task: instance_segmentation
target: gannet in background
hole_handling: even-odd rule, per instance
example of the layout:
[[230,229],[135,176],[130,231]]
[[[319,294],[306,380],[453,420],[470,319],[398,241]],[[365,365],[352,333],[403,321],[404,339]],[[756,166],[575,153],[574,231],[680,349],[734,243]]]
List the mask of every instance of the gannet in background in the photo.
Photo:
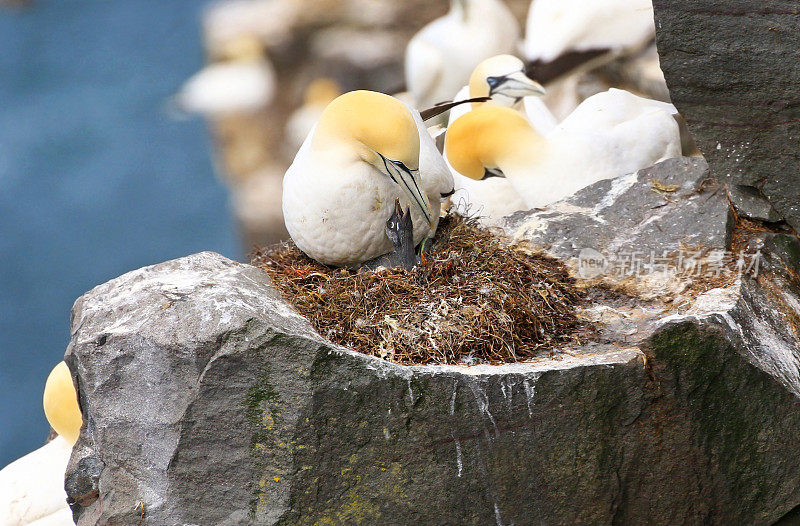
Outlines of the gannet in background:
[[64,488],[65,472],[72,448],[78,436],[82,421],[76,394],[70,373],[65,363],[61,361],[51,372],[46,382],[43,398],[43,405],[46,417],[58,436],[40,448],[13,462],[0,471],[0,526],[20,525],[57,526],[74,524]]
[[[583,98],[579,92],[579,81],[584,74],[621,58],[638,54],[653,41],[655,34],[654,18],[651,0],[534,0],[530,6],[527,18],[523,53],[528,63],[528,71],[547,87],[548,93],[544,100],[557,119],[562,120],[579,105]],[[648,96],[657,95],[648,91]]]
[[255,37],[266,46],[279,46],[290,38],[299,20],[307,8],[306,2],[297,1],[255,0],[220,0],[212,3],[205,9],[202,18],[203,34],[205,43],[210,55],[215,59],[221,54],[225,54],[225,46],[231,41],[243,35]]
[[446,15],[427,24],[409,41],[405,56],[405,73],[407,88],[414,98],[417,108],[428,107],[440,102],[449,101],[468,80],[475,66],[483,60],[495,55],[513,52],[520,34],[518,23],[505,4],[499,0],[451,0],[450,10]]
[[655,37],[654,16],[651,0],[532,0],[528,13],[523,51],[527,60],[548,63],[570,52],[609,51],[617,55],[642,50]]
[[[522,198],[526,208],[541,207],[562,199],[597,181],[635,172],[663,160],[681,155],[678,124],[667,110],[642,103],[638,105],[632,98],[641,99],[629,93],[621,101],[618,107],[609,108],[589,98],[585,110],[578,109],[574,119],[568,118],[546,137],[536,132],[523,116],[512,109],[485,105],[467,113],[452,124],[446,134],[445,151],[451,166],[462,175],[477,180],[490,176],[506,177]],[[588,124],[581,120],[582,113],[587,116]]]
[[355,266],[391,251],[393,247],[386,233],[387,220],[394,214],[396,199],[405,208],[410,207],[413,224],[413,241],[415,245],[434,233],[437,227],[442,196],[452,192],[452,179],[448,170],[441,173],[426,173],[428,160],[420,153],[421,121],[404,103],[390,96],[370,91],[353,91],[340,96],[328,105],[314,129],[310,132],[284,177],[283,188],[283,209],[287,230],[298,247],[309,256],[324,264],[336,266]]
[[341,94],[341,90],[338,84],[331,78],[316,78],[308,85],[304,93],[304,100],[303,105],[292,113],[287,122],[285,129],[285,137],[288,150],[293,156],[303,143],[309,132],[314,126],[329,103]]
[[254,113],[266,107],[271,101],[275,92],[275,73],[271,64],[264,55],[263,47],[257,39],[250,37],[240,37],[226,44],[225,51],[226,61],[210,64],[187,80],[179,91],[173,98],[173,102],[177,109],[185,113],[198,113],[214,117],[236,114]]
[[[511,55],[498,55],[482,61],[475,69],[470,77],[469,84],[460,90],[454,100],[488,96],[492,99],[482,104],[514,108],[527,118],[536,131],[543,135],[550,133],[557,125],[556,120],[541,100],[546,90],[539,84],[524,74],[525,66],[521,60]],[[524,201],[508,180],[504,178],[496,177],[474,180],[464,176],[452,169],[455,191],[451,199],[456,211],[463,215],[475,215],[483,224],[491,224],[497,220],[525,207]],[[460,105],[450,110],[448,126],[471,109],[479,107],[480,103]]]

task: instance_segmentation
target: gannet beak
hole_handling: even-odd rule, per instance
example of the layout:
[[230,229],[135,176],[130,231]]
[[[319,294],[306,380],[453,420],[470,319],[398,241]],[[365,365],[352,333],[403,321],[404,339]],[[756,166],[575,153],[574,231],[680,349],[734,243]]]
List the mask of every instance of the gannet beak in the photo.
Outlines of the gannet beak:
[[487,82],[490,87],[489,97],[497,94],[516,99],[520,99],[527,96],[543,96],[546,92],[545,88],[537,82],[526,76],[522,70],[509,75],[488,77]]
[[383,163],[384,171],[406,194],[411,202],[417,206],[432,229],[434,224],[432,211],[430,203],[425,194],[421,191],[418,171],[409,169],[404,163],[389,159],[378,153]]
[[485,168],[483,179],[492,178],[492,177],[501,178],[506,178],[506,175],[498,168]]

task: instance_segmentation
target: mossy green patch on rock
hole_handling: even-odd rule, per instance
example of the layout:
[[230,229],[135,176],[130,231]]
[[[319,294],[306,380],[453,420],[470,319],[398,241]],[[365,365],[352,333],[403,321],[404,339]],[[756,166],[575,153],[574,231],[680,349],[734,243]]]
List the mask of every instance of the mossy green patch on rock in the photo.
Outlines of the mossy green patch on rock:
[[[755,516],[765,500],[777,491],[776,467],[773,461],[775,449],[784,449],[781,444],[794,433],[790,429],[800,429],[800,414],[797,410],[797,401],[773,378],[753,365],[734,348],[718,326],[702,325],[688,321],[668,327],[654,336],[651,348],[656,360],[662,361],[671,373],[675,399],[681,403],[693,428],[692,439],[705,450],[718,483],[714,486],[719,508],[733,508]],[[776,419],[774,407],[788,409],[784,415],[788,420]]]

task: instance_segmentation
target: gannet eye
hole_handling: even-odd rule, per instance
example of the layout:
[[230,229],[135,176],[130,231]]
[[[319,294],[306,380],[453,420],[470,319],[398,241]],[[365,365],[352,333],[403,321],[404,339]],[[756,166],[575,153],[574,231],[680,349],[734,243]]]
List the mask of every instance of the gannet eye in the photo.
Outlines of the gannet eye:
[[506,76],[491,76],[486,78],[486,82],[487,82],[491,89],[494,89],[501,85],[502,83],[506,81]]

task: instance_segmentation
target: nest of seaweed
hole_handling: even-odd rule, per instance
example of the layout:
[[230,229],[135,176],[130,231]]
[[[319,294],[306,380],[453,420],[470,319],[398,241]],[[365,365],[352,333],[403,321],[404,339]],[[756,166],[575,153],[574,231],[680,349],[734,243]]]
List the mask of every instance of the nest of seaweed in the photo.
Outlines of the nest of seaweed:
[[309,320],[321,335],[340,345],[402,364],[504,363],[529,359],[538,352],[575,341],[580,324],[575,312],[583,297],[565,266],[560,262],[520,245],[511,245],[493,233],[477,226],[476,221],[452,214],[442,219],[437,234],[422,263],[410,271],[397,268],[358,272],[327,267],[311,259],[289,242],[256,250],[252,263],[264,269],[287,301]]

